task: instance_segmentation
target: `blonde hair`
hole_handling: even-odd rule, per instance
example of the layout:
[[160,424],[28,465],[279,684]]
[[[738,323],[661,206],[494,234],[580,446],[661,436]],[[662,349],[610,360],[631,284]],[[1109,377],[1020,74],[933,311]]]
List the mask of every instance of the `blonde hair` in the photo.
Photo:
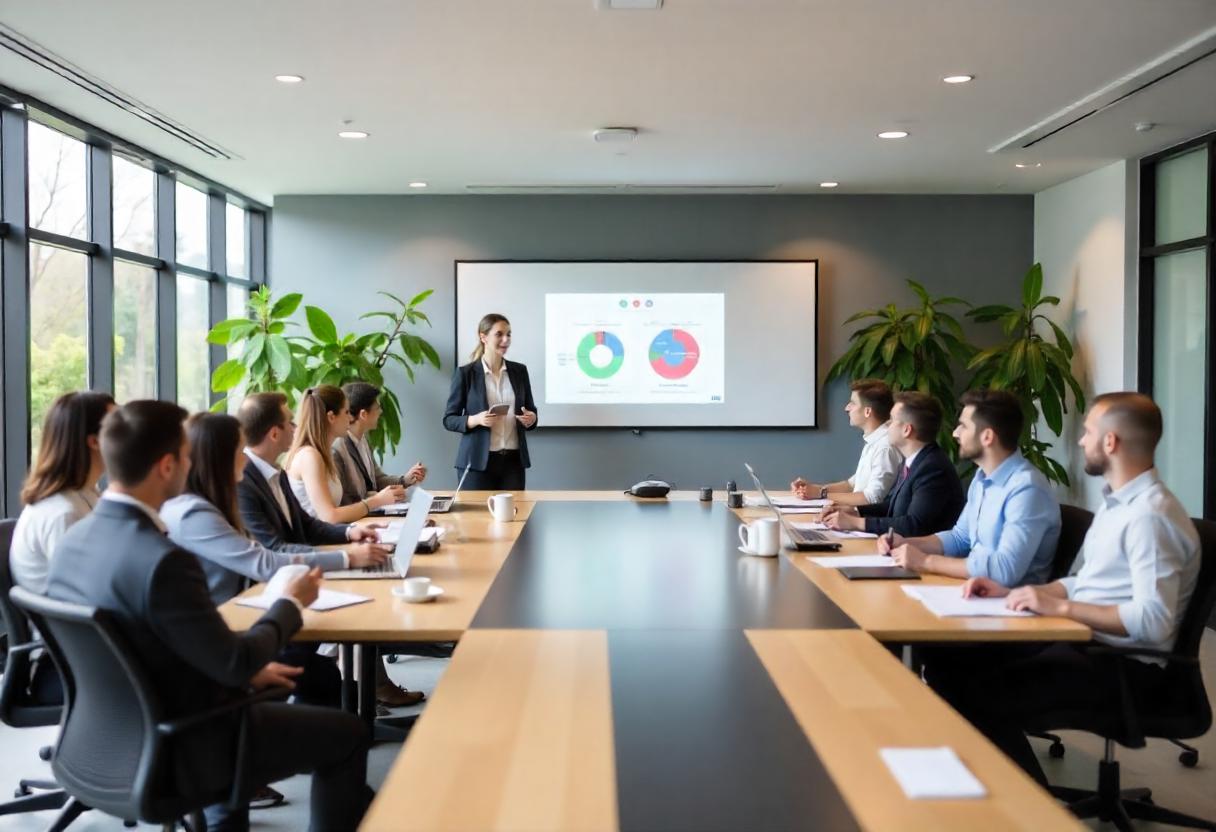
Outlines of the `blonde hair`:
[[485,349],[484,344],[481,340],[480,336],[488,334],[497,323],[502,322],[509,324],[509,320],[503,315],[496,313],[490,313],[482,317],[478,325],[478,343],[471,355],[471,359],[474,363],[483,357]]
[[328,413],[341,413],[346,404],[346,398],[341,388],[333,385],[320,385],[306,390],[301,400],[296,418],[297,428],[293,442],[286,459],[288,468],[298,450],[306,446],[315,449],[320,455],[328,479],[338,479],[338,473],[330,452]]

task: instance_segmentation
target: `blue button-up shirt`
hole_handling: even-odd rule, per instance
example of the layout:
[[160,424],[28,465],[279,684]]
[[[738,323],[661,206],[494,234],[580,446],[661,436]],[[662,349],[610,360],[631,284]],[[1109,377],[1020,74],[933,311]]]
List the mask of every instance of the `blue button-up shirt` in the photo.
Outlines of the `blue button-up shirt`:
[[966,558],[968,574],[973,577],[987,577],[1005,586],[1042,584],[1048,580],[1061,528],[1059,505],[1045,477],[1019,452],[1015,452],[989,476],[978,470],[968,490],[967,502],[955,528],[938,534],[945,556]]

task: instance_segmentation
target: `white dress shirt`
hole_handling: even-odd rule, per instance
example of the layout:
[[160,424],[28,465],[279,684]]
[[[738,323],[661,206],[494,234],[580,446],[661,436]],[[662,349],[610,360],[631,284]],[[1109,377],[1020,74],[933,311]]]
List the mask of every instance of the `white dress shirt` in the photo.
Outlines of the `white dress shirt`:
[[507,413],[499,417],[491,430],[490,451],[511,450],[519,450],[518,427],[515,412],[515,395],[504,360],[497,377],[491,371],[487,362],[483,356],[482,363],[484,372],[488,404],[491,407],[497,404],[507,404],[509,408]]
[[1094,631],[1094,638],[1119,646],[1137,646],[1166,651],[1173,649],[1178,627],[1196,585],[1201,562],[1198,533],[1180,502],[1160,480],[1155,468],[1142,473],[1116,491],[1104,486],[1103,501],[1085,538],[1075,574],[1060,580],[1071,600],[1098,605],[1116,605],[1120,620],[1129,635],[1123,637]]
[[855,474],[848,479],[851,491],[863,493],[867,503],[873,504],[882,502],[896,482],[900,469],[903,464],[903,458],[899,451],[890,445],[888,433],[889,421],[864,436],[864,444]]
[[23,509],[14,528],[11,546],[10,561],[13,578],[17,584],[32,592],[45,595],[50,562],[61,537],[75,523],[89,514],[99,499],[99,494],[93,487],[77,490],[65,490],[33,503]]

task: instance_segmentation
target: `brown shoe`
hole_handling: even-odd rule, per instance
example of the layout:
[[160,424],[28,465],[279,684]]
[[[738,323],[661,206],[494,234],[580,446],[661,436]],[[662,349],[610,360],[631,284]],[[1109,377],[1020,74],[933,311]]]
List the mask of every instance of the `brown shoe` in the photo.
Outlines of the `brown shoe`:
[[262,809],[273,808],[287,803],[285,796],[276,790],[268,786],[263,786],[254,790],[254,792],[249,798],[249,809]]
[[415,705],[425,700],[425,694],[420,691],[408,691],[391,682],[376,685],[376,698],[377,702],[389,707],[405,707]]

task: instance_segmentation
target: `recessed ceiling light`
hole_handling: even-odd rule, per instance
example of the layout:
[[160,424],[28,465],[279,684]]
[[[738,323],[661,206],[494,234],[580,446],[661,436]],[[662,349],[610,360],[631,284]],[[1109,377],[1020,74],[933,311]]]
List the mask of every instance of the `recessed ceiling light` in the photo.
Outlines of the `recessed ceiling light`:
[[428,183],[420,181],[409,182],[409,188],[422,189],[427,187]]
[[910,134],[906,131],[900,130],[893,130],[889,131],[884,131],[877,134],[878,137],[884,139],[900,139],[905,138]]
[[364,139],[369,137],[369,133],[364,131],[352,130],[339,131],[338,136],[345,139]]
[[820,188],[834,188],[838,187],[839,183],[832,181],[822,182],[820,184]]
[[305,80],[303,76],[288,74],[274,75],[275,80],[281,83],[288,84],[297,84],[302,82]]
[[1021,169],[1039,168],[1043,164],[1040,162],[1036,162],[1034,163],[1015,163],[1015,167]]
[[942,79],[945,83],[952,84],[963,84],[974,80],[974,75],[961,74],[959,75],[952,75],[946,76]]

